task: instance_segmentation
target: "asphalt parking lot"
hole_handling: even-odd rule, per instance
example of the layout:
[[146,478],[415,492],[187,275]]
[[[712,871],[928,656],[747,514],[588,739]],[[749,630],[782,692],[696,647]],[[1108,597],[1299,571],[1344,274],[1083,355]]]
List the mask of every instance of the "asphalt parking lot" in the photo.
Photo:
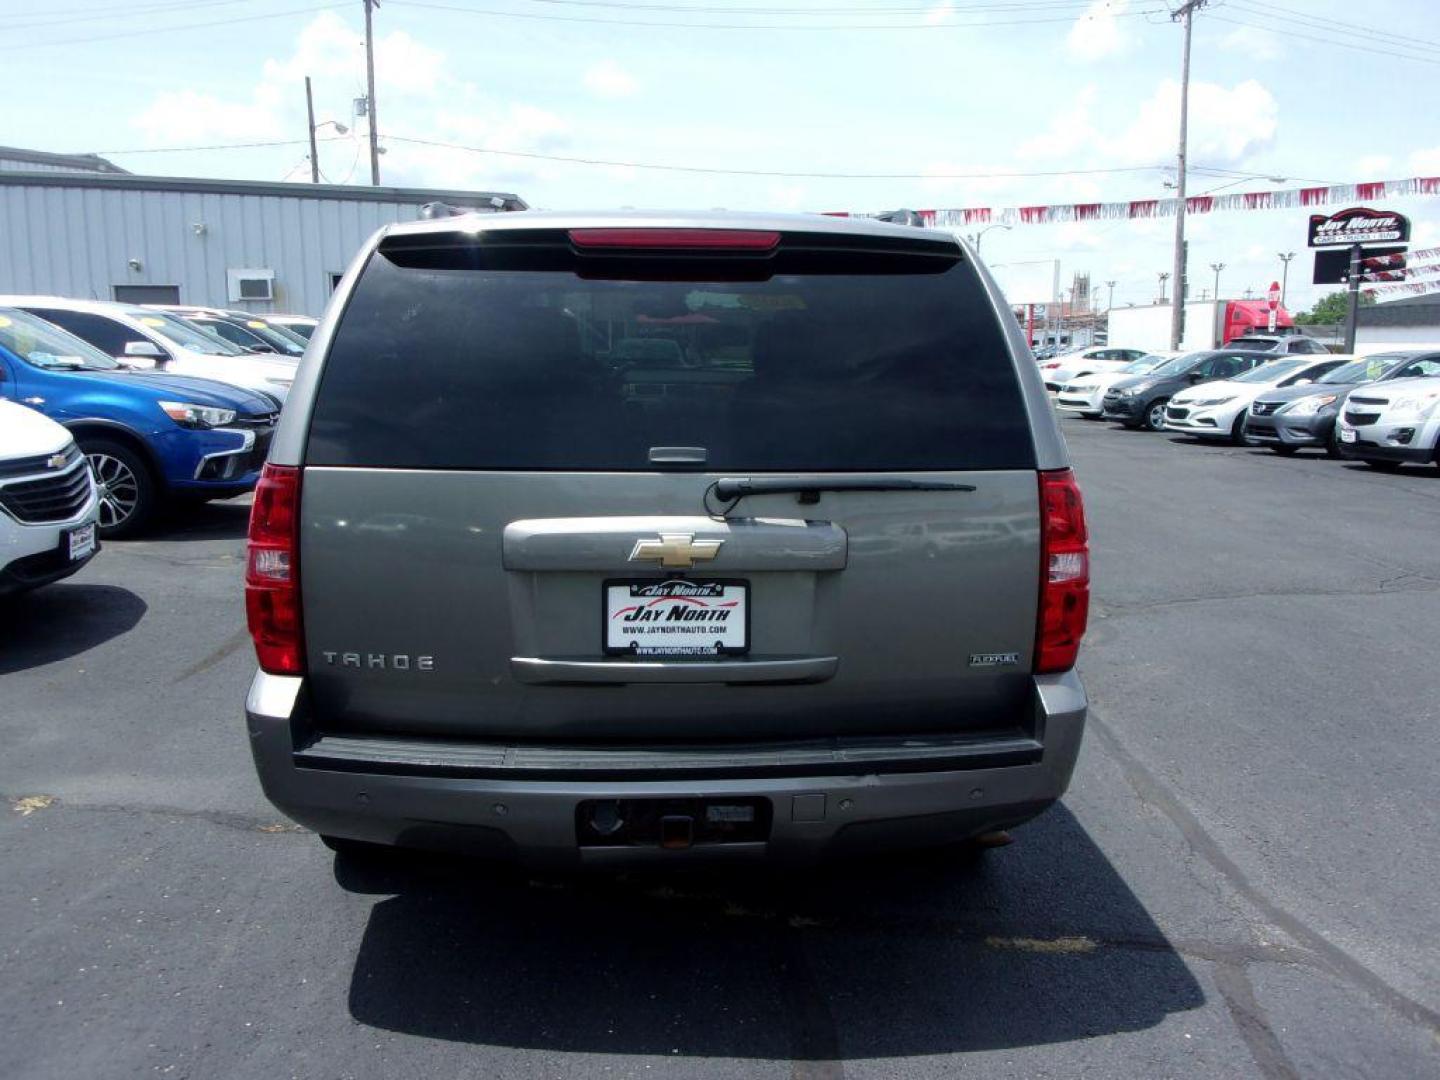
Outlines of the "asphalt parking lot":
[[1388,475],[1306,454],[1295,459],[1064,420],[1092,520],[1096,599],[1081,667],[1093,699],[1092,722],[1070,796],[978,862],[941,854],[839,866],[817,873],[538,878],[503,867],[415,857],[367,869],[334,860],[315,838],[288,825],[263,801],[250,765],[240,708],[253,663],[239,599],[246,503],[215,504],[145,541],[113,543],[78,576],[0,609],[0,1077],[782,1076],[1415,1077],[1440,1074],[1440,817],[1436,639],[1440,629],[1440,469]]

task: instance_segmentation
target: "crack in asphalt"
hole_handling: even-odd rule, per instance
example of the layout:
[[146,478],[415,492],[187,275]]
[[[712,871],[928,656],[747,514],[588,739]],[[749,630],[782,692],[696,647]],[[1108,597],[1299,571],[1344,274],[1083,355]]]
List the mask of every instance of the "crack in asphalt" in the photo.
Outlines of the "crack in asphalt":
[[249,631],[243,625],[214,650],[184,670],[171,683],[177,684],[204,672],[215,666],[249,642],[250,638]]
[[[247,832],[275,833],[309,832],[302,827],[286,822],[226,811],[189,809],[170,806],[145,804],[129,805],[110,803],[78,803],[51,796],[39,796],[51,800],[44,808],[46,813],[64,810],[92,813],[127,814],[182,819],[200,819],[219,826]],[[14,803],[19,797],[0,792],[0,800]]]
[[1225,963],[1218,965],[1215,974],[1215,984],[1253,1060],[1266,1080],[1299,1080],[1300,1074],[1275,1034],[1262,1007],[1258,1003],[1246,965]]
[[[1362,990],[1368,996],[1417,1026],[1425,1027],[1433,1036],[1440,1037],[1440,1014],[1396,988],[1301,919],[1270,899],[1226,853],[1190,810],[1183,805],[1161,780],[1124,747],[1116,735],[1091,707],[1087,725],[1120,768],[1139,798],[1169,820],[1193,851],[1213,868],[1271,924],[1312,955],[1318,967]],[[1258,1005],[1246,1015],[1259,1016]]]

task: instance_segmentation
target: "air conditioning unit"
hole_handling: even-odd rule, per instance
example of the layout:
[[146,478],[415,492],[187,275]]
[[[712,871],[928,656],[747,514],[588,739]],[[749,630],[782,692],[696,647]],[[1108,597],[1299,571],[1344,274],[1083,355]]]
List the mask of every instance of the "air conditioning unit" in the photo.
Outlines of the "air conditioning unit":
[[258,301],[268,301],[274,299],[274,271],[270,269],[228,269],[227,273],[229,302]]

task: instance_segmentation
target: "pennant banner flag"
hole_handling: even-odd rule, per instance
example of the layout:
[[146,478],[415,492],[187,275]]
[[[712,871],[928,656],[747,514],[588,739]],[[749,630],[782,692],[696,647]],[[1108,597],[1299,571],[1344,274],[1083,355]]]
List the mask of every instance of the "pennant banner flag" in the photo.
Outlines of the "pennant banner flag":
[[1404,266],[1408,260],[1426,260],[1440,258],[1440,247],[1413,251],[1403,254],[1378,256],[1362,259],[1360,264],[1363,269],[1384,269]]
[[[1248,210],[1268,210],[1368,202],[1407,196],[1440,195],[1440,177],[1421,177],[1407,179],[1220,195],[1196,195],[1186,199],[1186,214],[1204,214]],[[919,216],[927,227],[956,228],[985,224],[1030,225],[1072,222],[1175,217],[1179,201],[1173,198],[1130,201],[995,208],[987,207],[919,210]],[[833,212],[834,216],[853,216],[847,212]]]
[[1421,295],[1440,291],[1440,280],[1431,281],[1366,287],[1362,291],[1373,296]]
[[1428,263],[1430,264],[1408,265],[1400,269],[1371,271],[1359,274],[1357,278],[1362,281],[1402,281],[1412,277],[1428,276],[1440,272],[1440,263]]

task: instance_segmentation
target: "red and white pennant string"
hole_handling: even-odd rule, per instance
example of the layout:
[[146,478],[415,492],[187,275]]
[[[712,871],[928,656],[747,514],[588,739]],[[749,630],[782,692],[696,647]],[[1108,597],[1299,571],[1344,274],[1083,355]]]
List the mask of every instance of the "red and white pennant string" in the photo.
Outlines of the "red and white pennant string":
[[[1186,214],[1193,214],[1297,208],[1372,202],[1404,196],[1440,195],[1440,176],[1276,190],[1223,195],[1202,195],[1186,198]],[[988,207],[918,210],[924,225],[941,228],[954,228],[991,224],[1024,225],[1111,220],[1168,218],[1176,215],[1179,200],[1171,198],[1095,203],[1084,203],[996,208]],[[834,211],[831,216],[871,216]]]

